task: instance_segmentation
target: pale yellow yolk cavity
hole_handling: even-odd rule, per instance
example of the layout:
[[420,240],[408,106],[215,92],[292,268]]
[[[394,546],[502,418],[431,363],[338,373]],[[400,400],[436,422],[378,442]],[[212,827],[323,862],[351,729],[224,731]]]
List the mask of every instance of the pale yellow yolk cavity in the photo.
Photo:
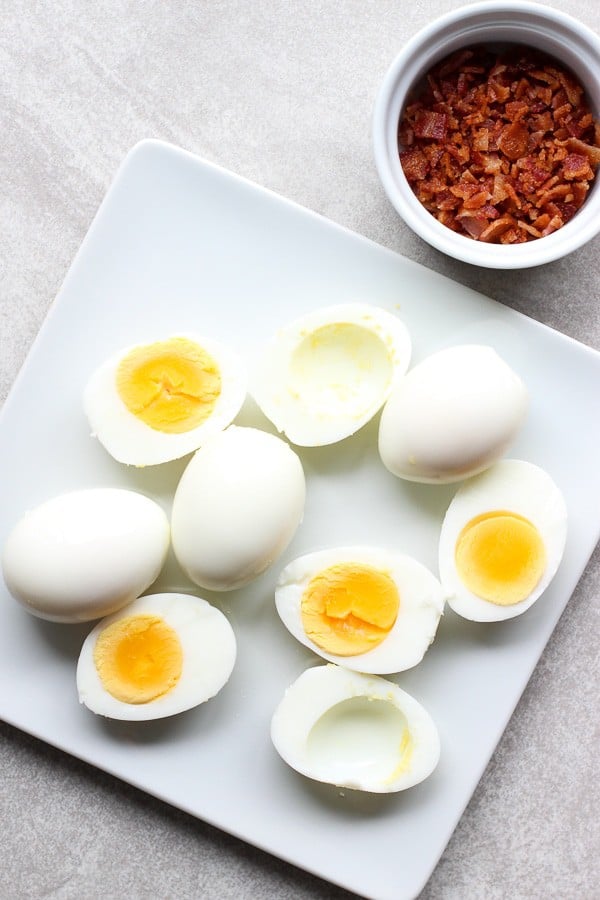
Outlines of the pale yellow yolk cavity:
[[176,337],[168,340],[135,348],[121,360],[117,370],[116,385],[119,396],[129,411],[148,426],[156,430],[167,433],[183,433],[191,430],[204,422],[212,413],[221,391],[221,377],[217,362],[202,347],[187,338]]
[[382,338],[361,325],[350,323],[331,323],[305,335],[292,356],[288,388],[293,397],[301,397],[313,408],[327,414],[338,404],[351,404],[355,414],[360,415],[363,410],[385,394],[393,374],[392,353]]
[[509,606],[525,600],[539,583],[546,566],[545,546],[538,530],[529,520],[514,513],[503,511],[493,511],[475,517],[462,530],[456,543],[455,558],[458,574],[465,585],[473,594],[496,605]]
[[94,649],[94,660],[99,677],[105,689],[116,699],[126,703],[141,704],[154,700],[170,691],[180,679],[183,662],[183,653],[177,633],[160,617],[148,614],[127,617],[114,622],[101,632]]
[[398,590],[394,581],[389,574],[367,565],[348,563],[341,563],[324,570],[313,577],[304,591],[301,602],[301,612],[303,627],[309,639],[326,652],[341,656],[350,656],[364,653],[380,644],[388,634],[397,618],[400,602]]

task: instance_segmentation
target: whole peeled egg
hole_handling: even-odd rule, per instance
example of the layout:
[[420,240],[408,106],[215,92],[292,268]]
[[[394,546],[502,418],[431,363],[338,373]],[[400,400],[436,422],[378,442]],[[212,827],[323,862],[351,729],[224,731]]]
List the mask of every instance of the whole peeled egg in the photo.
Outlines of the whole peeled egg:
[[28,611],[39,617],[53,621],[71,623],[89,621],[116,611],[136,598],[154,582],[163,566],[169,546],[169,522],[162,508],[150,498],[133,491],[115,488],[93,488],[66,493],[53,498],[25,513],[8,536],[2,554],[3,575],[9,591]]
[[302,465],[296,453],[280,438],[254,428],[232,426],[215,436],[195,453],[181,477],[174,496],[171,527],[173,547],[177,560],[192,581],[205,588],[218,591],[231,590],[246,584],[262,573],[287,547],[303,517],[305,498],[305,480]]
[[397,792],[416,785],[431,774],[439,761],[440,745],[437,729],[430,715],[416,699],[389,680],[352,671],[330,664],[308,669],[289,687],[272,717],[271,736],[275,749],[288,765],[308,778],[351,789],[375,793]]
[[202,598],[180,593],[163,593],[140,597],[123,609],[99,622],[85,640],[79,656],[76,679],[80,702],[97,714],[119,720],[142,721],[167,717],[195,707],[216,695],[228,681],[236,659],[236,642],[233,630],[224,614]]
[[226,428],[239,412],[246,395],[246,376],[244,364],[233,350],[217,341],[193,334],[185,333],[123,348],[99,366],[90,377],[84,391],[84,409],[94,435],[118,462],[139,466],[155,465],[179,458],[195,450],[213,434]]
[[504,455],[514,439],[524,419],[528,405],[528,394],[522,381],[492,347],[473,344],[452,346],[429,356],[407,373],[393,391],[382,412],[379,433],[379,453],[386,468],[396,476],[410,481],[428,483],[449,483],[464,479],[482,471]]
[[305,447],[328,445],[349,437],[365,425],[381,408],[397,380],[408,368],[411,352],[411,340],[407,328],[397,316],[382,308],[363,303],[348,303],[318,308],[283,326],[262,351],[251,381],[250,392],[265,415],[294,444]]

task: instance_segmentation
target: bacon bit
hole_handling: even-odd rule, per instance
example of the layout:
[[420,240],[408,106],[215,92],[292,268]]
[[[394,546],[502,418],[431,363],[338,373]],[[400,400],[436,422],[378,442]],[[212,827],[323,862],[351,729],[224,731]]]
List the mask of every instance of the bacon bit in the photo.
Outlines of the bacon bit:
[[583,88],[574,79],[569,77],[566,72],[561,71],[557,74],[567,96],[569,103],[574,107],[578,107],[582,104],[583,94]]
[[574,216],[577,211],[579,207],[573,202],[557,202],[556,205],[559,209],[560,215],[564,223],[568,221]]
[[450,187],[450,192],[455,196],[465,200],[469,199],[475,194],[479,193],[481,189],[479,182],[469,182],[461,181],[456,185]]
[[548,204],[551,201],[558,199],[564,199],[572,192],[569,184],[558,184],[547,191],[543,192],[540,198],[540,202],[544,205]]
[[591,146],[578,139],[573,138],[569,138],[566,142],[567,149],[575,153],[580,153],[588,157],[589,162],[591,166],[598,166],[600,163],[600,141],[599,139],[596,146]]
[[537,238],[541,237],[542,235],[541,231],[533,226],[523,221],[518,221],[517,226],[525,230],[534,237]]
[[553,91],[555,89],[559,86],[560,81],[557,76],[553,74],[551,69],[548,69],[544,71],[540,70],[534,70],[530,72],[531,77],[539,81],[541,81],[549,85]]
[[553,130],[554,124],[553,118],[551,112],[547,110],[543,112],[541,111],[531,119],[531,124],[536,131],[540,131],[545,133]]
[[524,117],[530,110],[530,105],[522,101],[515,101],[511,102],[507,102],[505,106],[505,114],[509,121],[515,122]]
[[544,228],[542,232],[542,236],[546,236],[552,233],[560,228],[564,223],[562,217],[559,215],[555,215],[550,221],[548,225]]
[[506,216],[498,219],[487,226],[480,236],[480,240],[487,242],[494,242],[510,228],[514,226],[515,222],[514,218],[510,216]]
[[582,205],[586,197],[589,190],[589,183],[580,182],[582,183],[575,182],[571,184],[573,195],[573,201],[578,208]]
[[400,160],[408,181],[419,200],[441,223],[456,232],[482,241],[508,244],[537,239],[555,231],[572,218],[584,202],[600,162],[600,123],[594,119],[586,103],[583,90],[573,76],[541,53],[521,47],[512,54],[498,59],[483,47],[475,47],[460,51],[444,59],[426,75],[423,94],[410,100],[399,123]]
[[570,104],[567,103],[562,106],[554,110],[553,115],[554,122],[558,122],[562,120],[565,120],[568,115],[572,112],[572,108]]
[[541,231],[547,226],[550,221],[551,216],[547,213],[543,213],[543,214],[539,216],[535,219],[533,223],[536,228]]
[[408,180],[421,180],[425,178],[429,169],[429,164],[426,157],[420,149],[405,151],[400,154],[400,159],[403,169]]
[[563,165],[563,174],[566,179],[571,180],[575,179],[582,180],[590,180],[593,176],[587,156],[574,153],[570,153],[565,159]]
[[457,216],[457,221],[459,221],[462,227],[469,235],[475,239],[480,239],[482,234],[488,226],[486,220],[475,216],[462,214],[464,215]]
[[428,110],[423,110],[419,112],[414,124],[414,133],[417,138],[426,138],[444,141],[446,139],[447,127],[447,116],[446,114]]
[[499,148],[502,153],[511,160],[516,160],[523,156],[527,151],[528,139],[528,131],[525,125],[519,123],[515,123],[504,128],[499,140]]

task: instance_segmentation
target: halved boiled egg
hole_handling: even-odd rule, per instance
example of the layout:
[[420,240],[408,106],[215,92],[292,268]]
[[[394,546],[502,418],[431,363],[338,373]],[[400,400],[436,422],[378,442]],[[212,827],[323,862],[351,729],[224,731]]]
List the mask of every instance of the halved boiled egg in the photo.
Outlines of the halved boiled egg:
[[410,336],[404,324],[393,314],[383,309],[365,304],[353,303],[317,309],[283,327],[264,350],[251,384],[251,393],[267,418],[293,443],[300,446],[319,446],[337,442],[353,434],[370,420],[385,402],[396,381],[408,368],[411,351]]
[[386,674],[405,670],[419,663],[435,636],[445,601],[440,583],[425,566],[409,556],[374,547],[341,547],[311,553],[296,559],[286,566],[278,580],[275,593],[276,608],[284,624],[296,639],[326,660],[360,672]]
[[95,713],[114,719],[138,721],[157,719],[176,714],[201,704],[217,694],[229,679],[236,657],[236,642],[233,630],[226,617],[204,599],[184,594],[165,593],[140,597],[128,606],[98,623],[84,642],[77,666],[77,685],[80,701]]
[[218,342],[189,334],[180,334],[149,343],[127,347],[102,364],[91,376],[84,393],[84,409],[94,434],[112,456],[119,462],[139,466],[160,464],[183,456],[195,450],[210,436],[226,428],[239,412],[246,395],[246,373],[240,358],[232,350]]
[[544,470],[526,461],[510,459],[500,461],[484,472],[468,480],[459,488],[448,509],[442,525],[439,549],[440,576],[452,609],[464,618],[485,622],[509,619],[522,613],[534,603],[548,586],[559,566],[565,546],[567,523],[566,505],[560,490]]
[[429,776],[439,762],[440,744],[437,729],[431,717],[418,701],[388,680],[351,671],[332,665],[309,668],[288,688],[272,718],[271,737],[276,750],[288,765],[306,777],[342,787],[375,793],[397,792],[417,784]]

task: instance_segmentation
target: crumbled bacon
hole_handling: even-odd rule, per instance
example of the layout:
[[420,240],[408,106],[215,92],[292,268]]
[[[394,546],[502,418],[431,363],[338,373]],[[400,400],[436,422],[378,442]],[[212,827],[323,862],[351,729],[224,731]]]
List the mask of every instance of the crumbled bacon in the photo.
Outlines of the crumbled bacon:
[[440,140],[445,141],[447,132],[447,115],[443,113],[427,110],[419,110],[414,123],[414,133],[417,138],[423,138]]
[[506,244],[538,239],[555,231],[571,219],[584,202],[600,161],[600,123],[594,119],[586,103],[583,89],[574,76],[553,60],[536,51],[522,47],[499,59],[482,47],[472,47],[445,58],[427,74],[422,93],[411,98],[400,121],[398,135],[402,168],[415,194],[432,215],[452,230],[482,241]]

